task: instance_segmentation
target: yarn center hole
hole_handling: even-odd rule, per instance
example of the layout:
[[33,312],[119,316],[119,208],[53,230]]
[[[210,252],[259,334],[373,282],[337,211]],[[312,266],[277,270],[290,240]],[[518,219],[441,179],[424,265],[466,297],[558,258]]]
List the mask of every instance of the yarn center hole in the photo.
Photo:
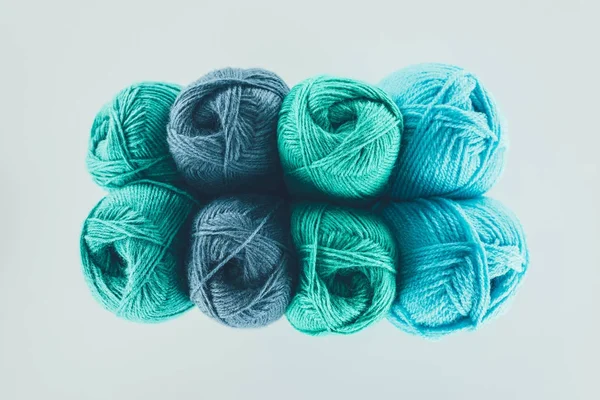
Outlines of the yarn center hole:
[[363,290],[366,283],[367,287],[368,285],[367,279],[363,273],[359,271],[349,269],[345,269],[336,272],[332,275],[328,283],[328,287],[331,294],[341,297],[348,298],[353,298],[360,294]]
[[358,119],[357,111],[353,101],[346,100],[335,103],[328,109],[328,122],[331,133],[338,133],[346,131],[352,131],[355,129]]
[[244,261],[234,258],[226,262],[226,263],[222,268],[222,278],[224,282],[233,287],[237,289],[247,289],[253,286],[256,282],[248,276],[246,269],[244,266]]
[[108,259],[106,263],[106,273],[111,276],[116,277],[122,277],[126,275],[127,264],[124,259],[116,248],[114,244],[110,244],[108,248],[106,253]]
[[195,133],[203,134],[207,135],[219,132],[222,127],[220,118],[218,113],[214,109],[211,105],[213,100],[208,99],[195,107],[193,114],[194,125],[198,132]]

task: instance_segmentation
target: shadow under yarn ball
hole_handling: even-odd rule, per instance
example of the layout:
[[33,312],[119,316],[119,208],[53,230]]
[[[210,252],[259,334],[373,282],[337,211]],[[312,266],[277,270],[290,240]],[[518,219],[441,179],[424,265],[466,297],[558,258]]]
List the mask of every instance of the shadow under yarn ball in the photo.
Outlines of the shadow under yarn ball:
[[426,337],[436,337],[465,329],[474,329],[500,312],[515,293],[528,267],[528,253],[522,228],[516,217],[498,202],[488,198],[477,198],[465,200],[454,200],[435,198],[430,200],[423,199],[412,202],[392,203],[383,212],[397,239],[399,256],[397,297],[392,306],[389,318],[397,327],[409,333]]
[[187,262],[190,296],[193,302],[207,315],[228,326],[244,328],[265,326],[279,319],[284,313],[291,300],[297,271],[289,231],[289,213],[283,201],[271,197],[247,195],[239,197],[227,197],[214,200],[201,210],[193,221],[191,245]]
[[136,183],[114,190],[97,204],[84,223],[81,239],[81,253],[84,276],[93,295],[105,308],[118,316],[129,320],[143,322],[159,322],[178,315],[192,307],[186,292],[182,256],[183,251],[182,228],[194,205],[194,201],[186,194],[168,186],[148,183]]
[[419,64],[402,69],[384,79],[380,85],[393,99],[403,114],[405,126],[397,168],[397,173],[391,182],[391,197],[398,200],[436,196],[455,198],[467,198],[482,194],[491,188],[503,170],[507,142],[495,102],[476,76],[456,66],[440,64]]
[[144,179],[160,181],[170,183],[175,181],[178,176],[175,165],[168,148],[166,127],[168,122],[170,109],[180,91],[180,86],[159,82],[143,82],[126,87],[99,111],[92,126],[87,157],[87,167],[95,182],[101,187],[111,189]]
[[403,124],[402,116],[394,103],[384,91],[355,80],[325,76],[319,76],[308,79],[293,87],[282,106],[278,127],[278,147],[286,181],[290,192],[311,197],[350,199],[369,199],[380,195],[385,189],[398,155]]
[[294,328],[309,335],[321,335],[329,333],[350,334],[361,330],[386,316],[395,296],[396,268],[395,264],[396,252],[394,239],[384,222],[374,215],[364,211],[316,203],[300,203],[293,206],[291,224],[292,237],[299,257],[300,277],[297,293],[287,311],[287,318]]
[[180,172],[192,187],[200,193],[217,194],[259,190],[274,192],[282,187],[282,177],[277,150],[276,138],[277,120],[281,104],[289,89],[277,74],[261,69],[224,68],[207,74],[183,90],[171,110],[168,140],[171,152]]

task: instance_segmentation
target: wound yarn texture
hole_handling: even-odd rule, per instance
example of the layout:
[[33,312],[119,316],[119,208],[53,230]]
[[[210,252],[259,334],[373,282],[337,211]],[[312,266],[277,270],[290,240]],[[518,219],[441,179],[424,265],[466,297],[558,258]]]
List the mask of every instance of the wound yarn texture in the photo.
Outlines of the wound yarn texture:
[[129,86],[121,91],[99,111],[92,126],[87,157],[87,168],[96,183],[106,189],[118,188],[130,183],[146,179],[172,183],[178,178],[174,162],[169,152],[166,137],[166,128],[169,117],[169,111],[180,90],[178,85],[155,82],[143,82]]
[[528,253],[521,225],[514,215],[497,201],[487,198],[476,198],[464,200],[434,198],[429,200],[421,199],[412,202],[392,203],[383,211],[384,217],[389,224],[397,240],[399,257],[397,297],[392,306],[389,318],[397,327],[409,333],[427,337],[437,337],[465,329],[474,329],[500,312],[515,293],[527,269],[528,263]]
[[93,295],[106,309],[120,317],[137,322],[159,322],[178,315],[192,307],[185,289],[182,259],[184,240],[181,234],[184,223],[195,202],[183,192],[163,184],[143,182],[128,185],[110,192],[91,212],[84,223],[80,246],[84,277]]
[[403,125],[400,111],[385,92],[368,84],[354,80],[327,76],[320,76],[308,79],[293,87],[282,105],[278,127],[278,147],[288,189],[294,194],[321,198],[358,199],[370,199],[383,193],[397,158]]
[[402,200],[424,197],[439,196],[454,198],[468,198],[482,194],[491,188],[503,170],[507,142],[495,102],[476,76],[456,66],[441,64],[420,64],[402,69],[384,79],[380,85],[393,99],[403,114],[405,127],[398,159],[397,173],[392,182],[390,194],[393,199]]
[[330,333],[348,334],[357,332],[379,320],[387,314],[395,296],[396,268],[395,264],[396,250],[393,236],[381,219],[366,211],[328,205],[324,203],[298,203],[293,206],[291,222],[292,236],[298,254],[300,270],[300,280],[297,292],[286,314],[289,321],[297,330],[310,335],[320,335]]
[[296,263],[290,236],[288,207],[280,200],[272,197],[246,195],[246,196],[218,198],[203,208],[194,219],[191,233],[192,237],[187,264],[190,296],[194,303],[207,315],[228,326],[244,328],[265,326],[279,319],[284,313],[291,300],[297,273]]
[[376,87],[357,80],[321,75],[304,80],[290,89],[278,75],[260,68],[224,68],[210,72],[186,87],[160,82],[140,82],[122,90],[100,110],[93,123],[86,162],[94,181],[108,192],[85,219],[80,244],[83,273],[93,296],[109,311],[130,321],[159,322],[178,316],[195,305],[207,316],[231,328],[265,327],[285,315],[294,329],[312,336],[356,333],[386,317],[404,332],[434,339],[458,331],[476,329],[504,310],[517,291],[529,266],[529,256],[522,228],[513,213],[496,201],[481,196],[496,183],[504,166],[507,138],[494,100],[476,76],[456,66],[441,64],[418,64],[391,74]]
[[184,89],[177,99],[171,111],[168,132],[168,141],[171,152],[179,170],[191,188],[200,193],[220,195],[239,192],[275,192],[283,186],[282,174],[277,151],[277,123],[280,106],[289,88],[275,73],[261,69],[226,68],[211,72]]

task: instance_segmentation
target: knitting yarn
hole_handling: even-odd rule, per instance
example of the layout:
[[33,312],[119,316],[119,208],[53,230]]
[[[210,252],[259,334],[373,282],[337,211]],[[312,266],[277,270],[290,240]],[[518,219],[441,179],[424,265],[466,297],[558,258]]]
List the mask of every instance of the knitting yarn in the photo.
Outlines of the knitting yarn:
[[125,319],[142,322],[159,322],[175,316],[189,309],[192,305],[186,293],[183,270],[181,229],[194,204],[187,194],[163,184],[142,182],[128,185],[113,191],[98,203],[89,215],[84,224],[80,242],[83,270],[86,281],[95,298],[108,310]]
[[219,194],[246,191],[275,191],[283,186],[277,151],[277,121],[281,104],[289,89],[280,77],[269,71],[258,69],[225,68],[207,74],[183,90],[173,106],[170,117],[168,141],[171,152],[179,170],[191,187],[202,193]]
[[284,313],[291,300],[297,272],[289,232],[289,212],[282,201],[267,196],[247,195],[238,197],[225,197],[214,200],[201,210],[193,221],[191,247],[187,263],[190,295],[194,303],[207,315],[228,326],[244,328],[265,326],[279,319]]
[[292,237],[298,253],[300,268],[300,280],[297,293],[287,311],[287,318],[296,329],[310,335],[320,335],[328,333],[350,334],[358,331],[381,319],[387,314],[395,296],[395,261],[396,253],[394,239],[387,227],[378,217],[367,212],[317,203],[300,203],[293,206],[291,222]]
[[418,197],[441,196],[453,198],[467,198],[479,195],[490,189],[500,176],[504,164],[506,144],[506,139],[495,104],[490,95],[474,75],[458,67],[440,64],[421,64],[400,70],[383,80],[380,85],[394,100],[403,114],[405,127],[398,159],[397,173],[391,184],[391,197],[398,200],[412,199]]
[[397,158],[403,124],[401,114],[392,100],[381,90],[359,81],[325,76],[318,76],[304,81],[294,87],[283,103],[278,126],[278,147],[288,189],[296,195],[350,199],[368,199],[378,195],[384,191]]
[[173,183],[177,177],[176,168],[168,149],[166,128],[168,121],[170,108],[180,90],[179,86],[155,82],[144,82],[133,85],[122,90],[107,104],[97,114],[92,127],[87,158],[87,167],[95,182],[101,187],[110,189],[121,187],[129,183],[145,179]]
[[383,213],[397,239],[399,255],[397,289],[398,293],[390,312],[389,319],[403,331],[426,337],[435,337],[466,329],[474,329],[500,312],[515,293],[528,267],[528,253],[522,228],[515,216],[498,202],[487,198],[477,198],[457,201],[439,198],[420,199],[413,202],[393,203],[387,206]]

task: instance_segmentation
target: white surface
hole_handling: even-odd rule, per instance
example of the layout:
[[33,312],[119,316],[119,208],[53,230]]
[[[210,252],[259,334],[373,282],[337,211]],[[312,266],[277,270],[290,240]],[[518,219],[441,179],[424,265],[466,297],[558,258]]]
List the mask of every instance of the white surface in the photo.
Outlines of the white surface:
[[[597,396],[600,260],[598,86],[598,1],[589,0],[388,2],[342,2],[335,6],[326,1],[217,2],[34,1],[0,0],[0,190],[0,399],[210,399],[243,397],[250,399],[437,399],[588,399]],[[477,73],[495,96],[509,122],[511,146],[506,173],[491,193],[519,214],[528,234],[532,262],[528,277],[509,313],[477,332],[432,342],[406,335],[384,322],[351,337],[310,338],[294,331],[284,319],[267,329],[247,331],[231,330],[214,323],[195,310],[174,321],[149,327],[119,320],[99,307],[90,296],[80,273],[79,236],[82,220],[102,195],[85,171],[84,161],[90,125],[98,108],[122,87],[139,80],[162,80],[186,84],[212,69],[225,66],[262,66],[278,73],[291,85],[316,73],[330,73],[375,82],[404,65],[427,61],[455,63]]]

